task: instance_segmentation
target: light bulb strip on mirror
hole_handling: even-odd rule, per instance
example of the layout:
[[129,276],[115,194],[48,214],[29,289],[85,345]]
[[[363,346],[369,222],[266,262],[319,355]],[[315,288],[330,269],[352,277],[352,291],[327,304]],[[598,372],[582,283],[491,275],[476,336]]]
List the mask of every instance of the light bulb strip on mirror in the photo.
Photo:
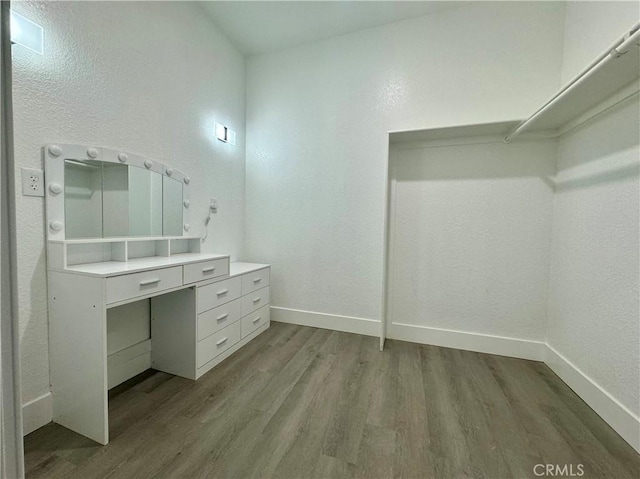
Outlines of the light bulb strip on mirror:
[[88,145],[51,144],[43,148],[45,167],[48,238],[57,240],[126,237],[185,236],[189,230],[189,191],[190,177],[165,163],[122,151]]

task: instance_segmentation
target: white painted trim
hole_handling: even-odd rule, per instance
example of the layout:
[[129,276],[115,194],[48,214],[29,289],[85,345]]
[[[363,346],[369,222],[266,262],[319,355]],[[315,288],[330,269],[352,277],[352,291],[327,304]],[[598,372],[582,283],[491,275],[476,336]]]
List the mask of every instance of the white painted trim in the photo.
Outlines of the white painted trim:
[[507,337],[444,329],[398,323],[390,323],[388,330],[388,338],[398,340],[478,352],[518,358],[539,361],[543,361],[545,354],[545,343],[541,342]]
[[358,334],[369,336],[380,337],[380,321],[370,319],[315,312],[271,306],[271,321],[287,323]]
[[640,418],[622,404],[604,389],[550,345],[546,343],[546,351],[545,364],[555,373],[582,399],[629,444],[640,453]]
[[395,209],[396,203],[397,182],[396,163],[398,152],[397,146],[393,144],[389,144],[386,169],[387,195],[385,201],[386,218],[385,225],[384,250],[385,256],[383,284],[383,296],[384,300],[383,304],[384,308],[381,314],[381,331],[385,334],[381,335],[380,351],[384,350],[384,343],[388,335],[388,325],[390,321],[392,310],[394,284],[392,276],[390,273],[395,247],[396,213]]
[[23,434],[26,435],[47,424],[52,421],[53,414],[52,397],[51,392],[47,392],[41,396],[22,405],[23,427]]
[[381,290],[380,329],[380,340],[379,347],[380,351],[384,351],[384,344],[386,336],[386,326],[387,304],[388,296],[387,292],[389,257],[389,227],[390,221],[389,217],[390,203],[389,198],[391,186],[389,179],[391,175],[389,171],[391,160],[390,135],[386,134],[387,146],[387,157],[385,161],[384,184],[384,204],[385,206],[383,216],[383,249],[382,262],[383,272]]
[[461,137],[445,139],[428,140],[405,142],[393,143],[392,146],[398,151],[421,149],[449,148],[452,147],[469,146],[493,144],[504,144],[504,136],[498,135],[489,135],[491,136],[469,137]]

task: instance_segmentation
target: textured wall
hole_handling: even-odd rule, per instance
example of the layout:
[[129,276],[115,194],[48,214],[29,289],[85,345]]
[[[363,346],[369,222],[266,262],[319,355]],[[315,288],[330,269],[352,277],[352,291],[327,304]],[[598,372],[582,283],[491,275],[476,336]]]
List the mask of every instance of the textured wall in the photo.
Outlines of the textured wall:
[[592,61],[632,27],[640,18],[640,2],[632,1],[567,1],[564,30],[565,34],[564,49],[561,80],[564,84],[580,72]]
[[548,331],[548,343],[615,398],[636,414],[640,415],[640,367],[639,226],[640,111],[637,99],[587,127],[561,138],[558,147],[558,170],[554,212]]
[[[201,232],[202,219],[207,213],[209,195],[219,199],[219,212],[210,225],[210,235],[203,249],[240,256],[243,239],[244,185],[244,59],[216,29],[197,4],[177,2],[16,2],[12,7],[45,27],[45,53],[41,56],[14,46],[14,101],[16,166],[42,167],[40,147],[49,142],[92,144],[122,149],[160,160],[187,172],[192,178],[192,222],[194,235]],[[19,252],[19,293],[20,297],[23,398],[25,403],[49,390],[45,239],[42,198],[17,198]],[[213,135],[214,119],[237,131],[237,144],[234,148],[217,142]]]
[[[611,395],[636,414],[640,416],[640,370],[639,251],[639,192],[638,187],[640,114],[637,98],[575,131],[560,138],[558,146],[557,169],[557,188],[554,201],[553,240],[547,334],[548,343]],[[640,4],[636,2],[568,2],[566,11],[562,77],[566,81],[581,70],[640,18]]]
[[379,319],[382,275],[384,191],[387,154],[387,131],[500,120],[527,116],[559,87],[564,6],[558,3],[497,2],[470,6],[367,30],[280,52],[249,58],[247,70],[247,194],[246,247],[249,258],[273,264],[273,305],[325,313]]
[[556,144],[555,140],[510,143],[499,143],[401,149],[392,154],[392,178],[396,179],[390,235],[394,239],[389,274],[391,322],[539,341],[544,340],[548,285],[548,276]]

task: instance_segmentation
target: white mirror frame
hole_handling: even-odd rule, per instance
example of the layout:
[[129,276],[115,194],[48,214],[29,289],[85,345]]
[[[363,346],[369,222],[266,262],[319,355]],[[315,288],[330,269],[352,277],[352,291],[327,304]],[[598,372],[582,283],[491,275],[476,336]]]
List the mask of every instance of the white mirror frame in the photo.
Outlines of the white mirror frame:
[[71,159],[80,161],[91,160],[134,166],[156,172],[181,182],[183,186],[183,225],[182,236],[187,235],[190,227],[189,220],[190,201],[189,190],[190,178],[182,172],[159,161],[146,158],[133,154],[105,148],[82,145],[58,144],[50,144],[43,148],[45,172],[45,190],[46,206],[47,238],[51,240],[65,240],[65,202],[64,189],[65,181],[64,160]]

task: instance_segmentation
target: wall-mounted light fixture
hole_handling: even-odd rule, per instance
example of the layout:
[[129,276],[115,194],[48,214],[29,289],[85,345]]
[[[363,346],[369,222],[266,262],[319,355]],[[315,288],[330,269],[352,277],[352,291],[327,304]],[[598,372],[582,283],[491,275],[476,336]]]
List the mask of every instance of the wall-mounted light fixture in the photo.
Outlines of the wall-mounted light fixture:
[[215,130],[216,138],[221,141],[235,146],[236,138],[236,133],[225,126],[216,122],[215,125]]
[[12,10],[10,10],[10,17],[11,42],[22,46],[39,54],[43,54],[44,46],[44,36],[43,27],[35,23]]

